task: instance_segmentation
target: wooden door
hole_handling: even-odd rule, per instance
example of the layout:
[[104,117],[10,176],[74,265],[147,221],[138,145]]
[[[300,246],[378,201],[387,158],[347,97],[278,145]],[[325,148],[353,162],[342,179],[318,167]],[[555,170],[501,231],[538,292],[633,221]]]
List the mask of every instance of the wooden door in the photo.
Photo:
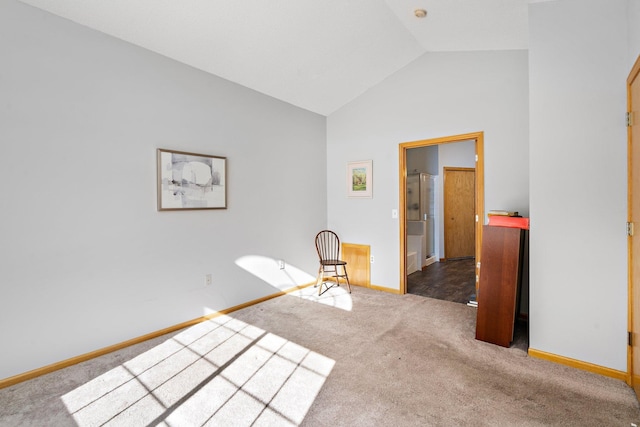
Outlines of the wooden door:
[[640,329],[640,56],[634,66],[628,79],[628,109],[629,113],[628,142],[628,221],[634,229],[628,239],[629,292],[630,320],[630,360],[629,373],[631,377],[631,383],[638,397],[640,398],[640,340],[638,336]]
[[351,285],[356,285],[366,287],[370,287],[370,246],[368,245],[353,244],[349,243],[342,243],[341,254],[342,259],[347,262],[347,273],[349,277],[349,281]]
[[475,173],[475,168],[464,168],[444,167],[444,231],[445,259],[472,257],[475,255]]

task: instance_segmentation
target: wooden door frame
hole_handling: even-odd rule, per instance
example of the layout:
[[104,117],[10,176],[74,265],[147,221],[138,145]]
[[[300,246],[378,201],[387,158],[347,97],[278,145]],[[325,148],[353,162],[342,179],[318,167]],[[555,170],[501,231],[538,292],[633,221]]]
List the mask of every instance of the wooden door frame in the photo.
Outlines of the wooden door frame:
[[[466,167],[444,166],[442,172],[443,204],[442,208],[443,208],[444,217],[442,222],[443,226],[444,234],[444,254],[442,254],[441,259],[447,260],[450,257],[447,257],[447,233],[446,218],[448,214],[447,205],[447,195],[446,190],[447,172],[452,171],[473,172],[474,176],[474,184],[475,182],[475,168]],[[475,198],[474,201],[475,204]],[[474,240],[475,243],[475,237]]]
[[[634,301],[633,274],[633,261],[634,255],[632,241],[632,236],[627,236],[628,256],[628,329],[628,333],[634,341],[638,338],[638,331],[634,331],[634,317],[638,313],[635,313],[634,306],[637,301]],[[632,155],[632,127],[638,119],[631,113],[630,121],[632,122],[627,127],[627,222],[633,222],[632,211],[633,196],[632,192],[633,188],[632,181],[633,162]],[[626,85],[627,89],[627,112],[633,112],[632,93],[631,87],[635,80],[640,77],[640,55],[633,66],[627,79]],[[627,345],[627,375],[626,382],[636,390],[638,386],[634,378],[639,377],[634,373],[633,358],[633,345]],[[640,224],[635,231],[633,232],[640,232]],[[636,193],[640,193],[640,189],[636,189]],[[637,104],[640,100],[635,100]],[[640,367],[635,367],[637,371]]]
[[400,281],[399,294],[406,294],[407,290],[407,274],[406,257],[407,253],[406,238],[406,181],[407,175],[406,160],[407,150],[415,148],[452,143],[474,140],[475,144],[476,164],[475,163],[476,175],[475,192],[476,222],[476,240],[475,245],[476,267],[476,278],[478,274],[477,264],[480,260],[480,251],[482,239],[482,225],[484,221],[484,136],[483,132],[471,133],[437,138],[403,143],[399,144],[399,209],[400,253]]

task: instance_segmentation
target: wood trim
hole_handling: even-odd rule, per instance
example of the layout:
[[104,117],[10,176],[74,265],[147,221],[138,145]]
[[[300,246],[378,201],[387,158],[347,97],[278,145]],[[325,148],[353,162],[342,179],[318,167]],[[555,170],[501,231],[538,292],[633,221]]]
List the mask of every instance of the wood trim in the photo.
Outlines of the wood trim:
[[400,290],[372,284],[369,287],[374,290],[391,293],[394,294],[401,294]]
[[[633,251],[632,236],[627,236],[627,263],[628,269],[627,273],[628,281],[628,326],[627,331],[635,335],[639,331],[634,331],[634,318],[637,314],[634,309],[634,304],[639,303],[634,300],[633,275],[633,263],[634,255]],[[632,153],[632,127],[627,126],[627,222],[632,222],[633,218],[632,205],[633,201],[632,192],[632,172],[633,168]],[[632,111],[632,85],[640,75],[640,55],[636,60],[628,77],[626,82],[627,102],[627,112]],[[635,385],[640,384],[638,377],[633,368],[633,346],[627,345],[627,383],[635,389]]]
[[627,84],[630,86],[633,82],[640,72],[640,55],[636,60],[629,75],[627,79]]
[[528,350],[528,356],[556,363],[586,371],[609,377],[623,381],[627,381],[627,373],[625,372],[578,360],[530,348]]
[[478,217],[476,233],[476,247],[475,251],[476,271],[476,292],[478,289],[479,270],[478,265],[480,265],[481,259],[481,252],[483,233],[483,226],[485,218],[484,209],[484,135],[481,131],[476,140],[476,153],[478,156],[478,160],[476,163],[476,213]]
[[480,259],[480,254],[482,238],[482,226],[484,222],[484,132],[479,132],[457,135],[417,141],[407,142],[399,144],[399,211],[400,275],[400,281],[399,294],[405,294],[407,290],[406,275],[406,196],[404,193],[406,186],[406,178],[407,174],[406,163],[406,158],[407,150],[414,148],[418,148],[427,146],[475,140],[475,152],[478,158],[475,165],[476,175],[476,213],[478,217],[476,224],[476,243],[475,247],[476,267],[476,278],[479,273],[477,266]]
[[172,326],[119,343],[61,361],[17,375],[0,380],[0,389],[5,388],[47,374],[108,354],[142,342],[162,336],[226,314],[293,292],[316,284],[314,282],[306,284],[300,285],[241,304]]

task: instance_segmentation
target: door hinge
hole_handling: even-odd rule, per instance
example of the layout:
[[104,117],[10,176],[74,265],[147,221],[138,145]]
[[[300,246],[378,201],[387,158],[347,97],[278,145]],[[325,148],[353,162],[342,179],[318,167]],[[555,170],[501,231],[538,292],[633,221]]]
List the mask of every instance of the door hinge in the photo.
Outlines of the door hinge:
[[626,230],[627,236],[633,236],[634,234],[634,226],[633,222],[627,222],[626,225]]
[[475,162],[478,162],[478,156],[476,153],[475,158]]
[[633,124],[633,112],[626,112],[626,125],[627,127],[631,127]]
[[633,346],[633,333],[630,331],[628,331],[628,346]]

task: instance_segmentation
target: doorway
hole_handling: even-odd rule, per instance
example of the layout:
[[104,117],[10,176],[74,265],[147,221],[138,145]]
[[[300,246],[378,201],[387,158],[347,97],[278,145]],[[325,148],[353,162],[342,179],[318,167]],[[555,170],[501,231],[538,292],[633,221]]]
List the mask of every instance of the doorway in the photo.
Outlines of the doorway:
[[[479,219],[484,217],[484,181],[483,132],[474,133],[403,143],[399,145],[399,177],[400,189],[399,193],[400,205],[399,213],[400,235],[400,294],[407,294],[407,197],[407,178],[408,174],[407,161],[408,150],[425,147],[440,146],[468,141],[472,143],[475,151],[475,159],[474,202],[474,218],[475,239],[473,255],[479,261],[482,235],[482,223]],[[440,248],[435,249],[444,258],[443,243]],[[472,267],[476,277],[478,273],[476,263]],[[474,283],[477,287],[477,278]],[[438,241],[443,242],[442,238]]]

